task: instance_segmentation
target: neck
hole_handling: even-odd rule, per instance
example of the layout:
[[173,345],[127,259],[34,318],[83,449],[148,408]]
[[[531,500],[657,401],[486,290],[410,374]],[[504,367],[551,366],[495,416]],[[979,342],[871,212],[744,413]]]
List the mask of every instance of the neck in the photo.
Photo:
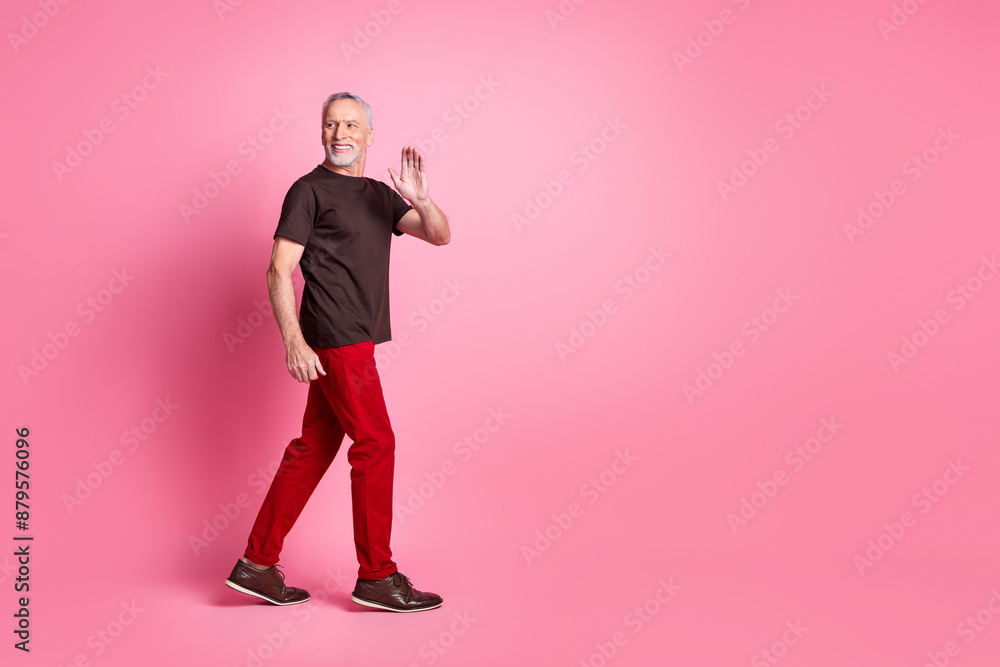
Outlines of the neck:
[[341,167],[333,164],[328,157],[323,161],[322,166],[331,171],[340,174],[353,177],[362,177],[365,163],[365,156],[362,156],[352,167]]

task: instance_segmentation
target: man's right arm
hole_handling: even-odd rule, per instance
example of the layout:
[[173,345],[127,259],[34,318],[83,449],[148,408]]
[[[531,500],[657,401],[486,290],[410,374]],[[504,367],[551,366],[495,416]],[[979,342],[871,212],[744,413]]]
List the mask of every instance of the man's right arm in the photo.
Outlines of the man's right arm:
[[318,378],[319,375],[326,375],[319,358],[304,340],[296,313],[294,288],[292,281],[292,273],[299,262],[304,251],[304,246],[285,237],[277,236],[274,243],[270,263],[267,272],[268,291],[272,309],[286,349],[286,365],[290,374],[298,381],[307,383]]

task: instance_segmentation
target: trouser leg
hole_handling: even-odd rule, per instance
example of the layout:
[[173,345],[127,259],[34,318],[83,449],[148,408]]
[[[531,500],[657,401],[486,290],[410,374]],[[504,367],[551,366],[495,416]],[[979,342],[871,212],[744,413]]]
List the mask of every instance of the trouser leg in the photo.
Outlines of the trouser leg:
[[310,383],[301,436],[292,440],[285,450],[280,464],[253,525],[245,553],[246,558],[257,563],[268,565],[277,563],[284,540],[341,446],[345,432],[318,382],[314,381]]
[[359,579],[381,579],[396,572],[396,565],[392,560],[390,545],[392,514],[392,494],[395,443],[373,354],[374,346],[371,340],[357,344],[317,350],[327,374],[317,380],[344,430],[353,442],[348,451],[348,460],[351,466],[352,505],[355,543],[359,566]]

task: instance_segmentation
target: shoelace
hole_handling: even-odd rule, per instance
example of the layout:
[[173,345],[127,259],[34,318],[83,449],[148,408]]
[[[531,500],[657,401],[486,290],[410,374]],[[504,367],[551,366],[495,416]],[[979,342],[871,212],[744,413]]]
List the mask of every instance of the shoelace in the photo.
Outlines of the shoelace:
[[[408,578],[408,577],[397,571],[393,576],[394,584],[400,587],[404,595],[408,598],[412,598],[412,584]],[[405,587],[402,582],[405,582]]]
[[282,570],[280,569],[278,564],[275,564],[273,567],[282,580],[282,592],[284,593],[286,589],[284,583],[285,576]]

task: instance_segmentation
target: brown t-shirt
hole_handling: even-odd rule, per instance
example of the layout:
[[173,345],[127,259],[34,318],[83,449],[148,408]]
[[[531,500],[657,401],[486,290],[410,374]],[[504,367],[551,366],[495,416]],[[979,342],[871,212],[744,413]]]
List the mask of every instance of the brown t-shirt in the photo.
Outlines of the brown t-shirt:
[[305,246],[300,265],[305,282],[300,308],[299,321],[306,343],[314,348],[340,347],[368,340],[378,344],[391,339],[389,308],[388,272],[391,236],[404,233],[395,226],[405,213],[412,208],[394,189],[382,182],[370,178],[341,175],[320,165],[293,183],[285,197],[275,237],[282,236]]

